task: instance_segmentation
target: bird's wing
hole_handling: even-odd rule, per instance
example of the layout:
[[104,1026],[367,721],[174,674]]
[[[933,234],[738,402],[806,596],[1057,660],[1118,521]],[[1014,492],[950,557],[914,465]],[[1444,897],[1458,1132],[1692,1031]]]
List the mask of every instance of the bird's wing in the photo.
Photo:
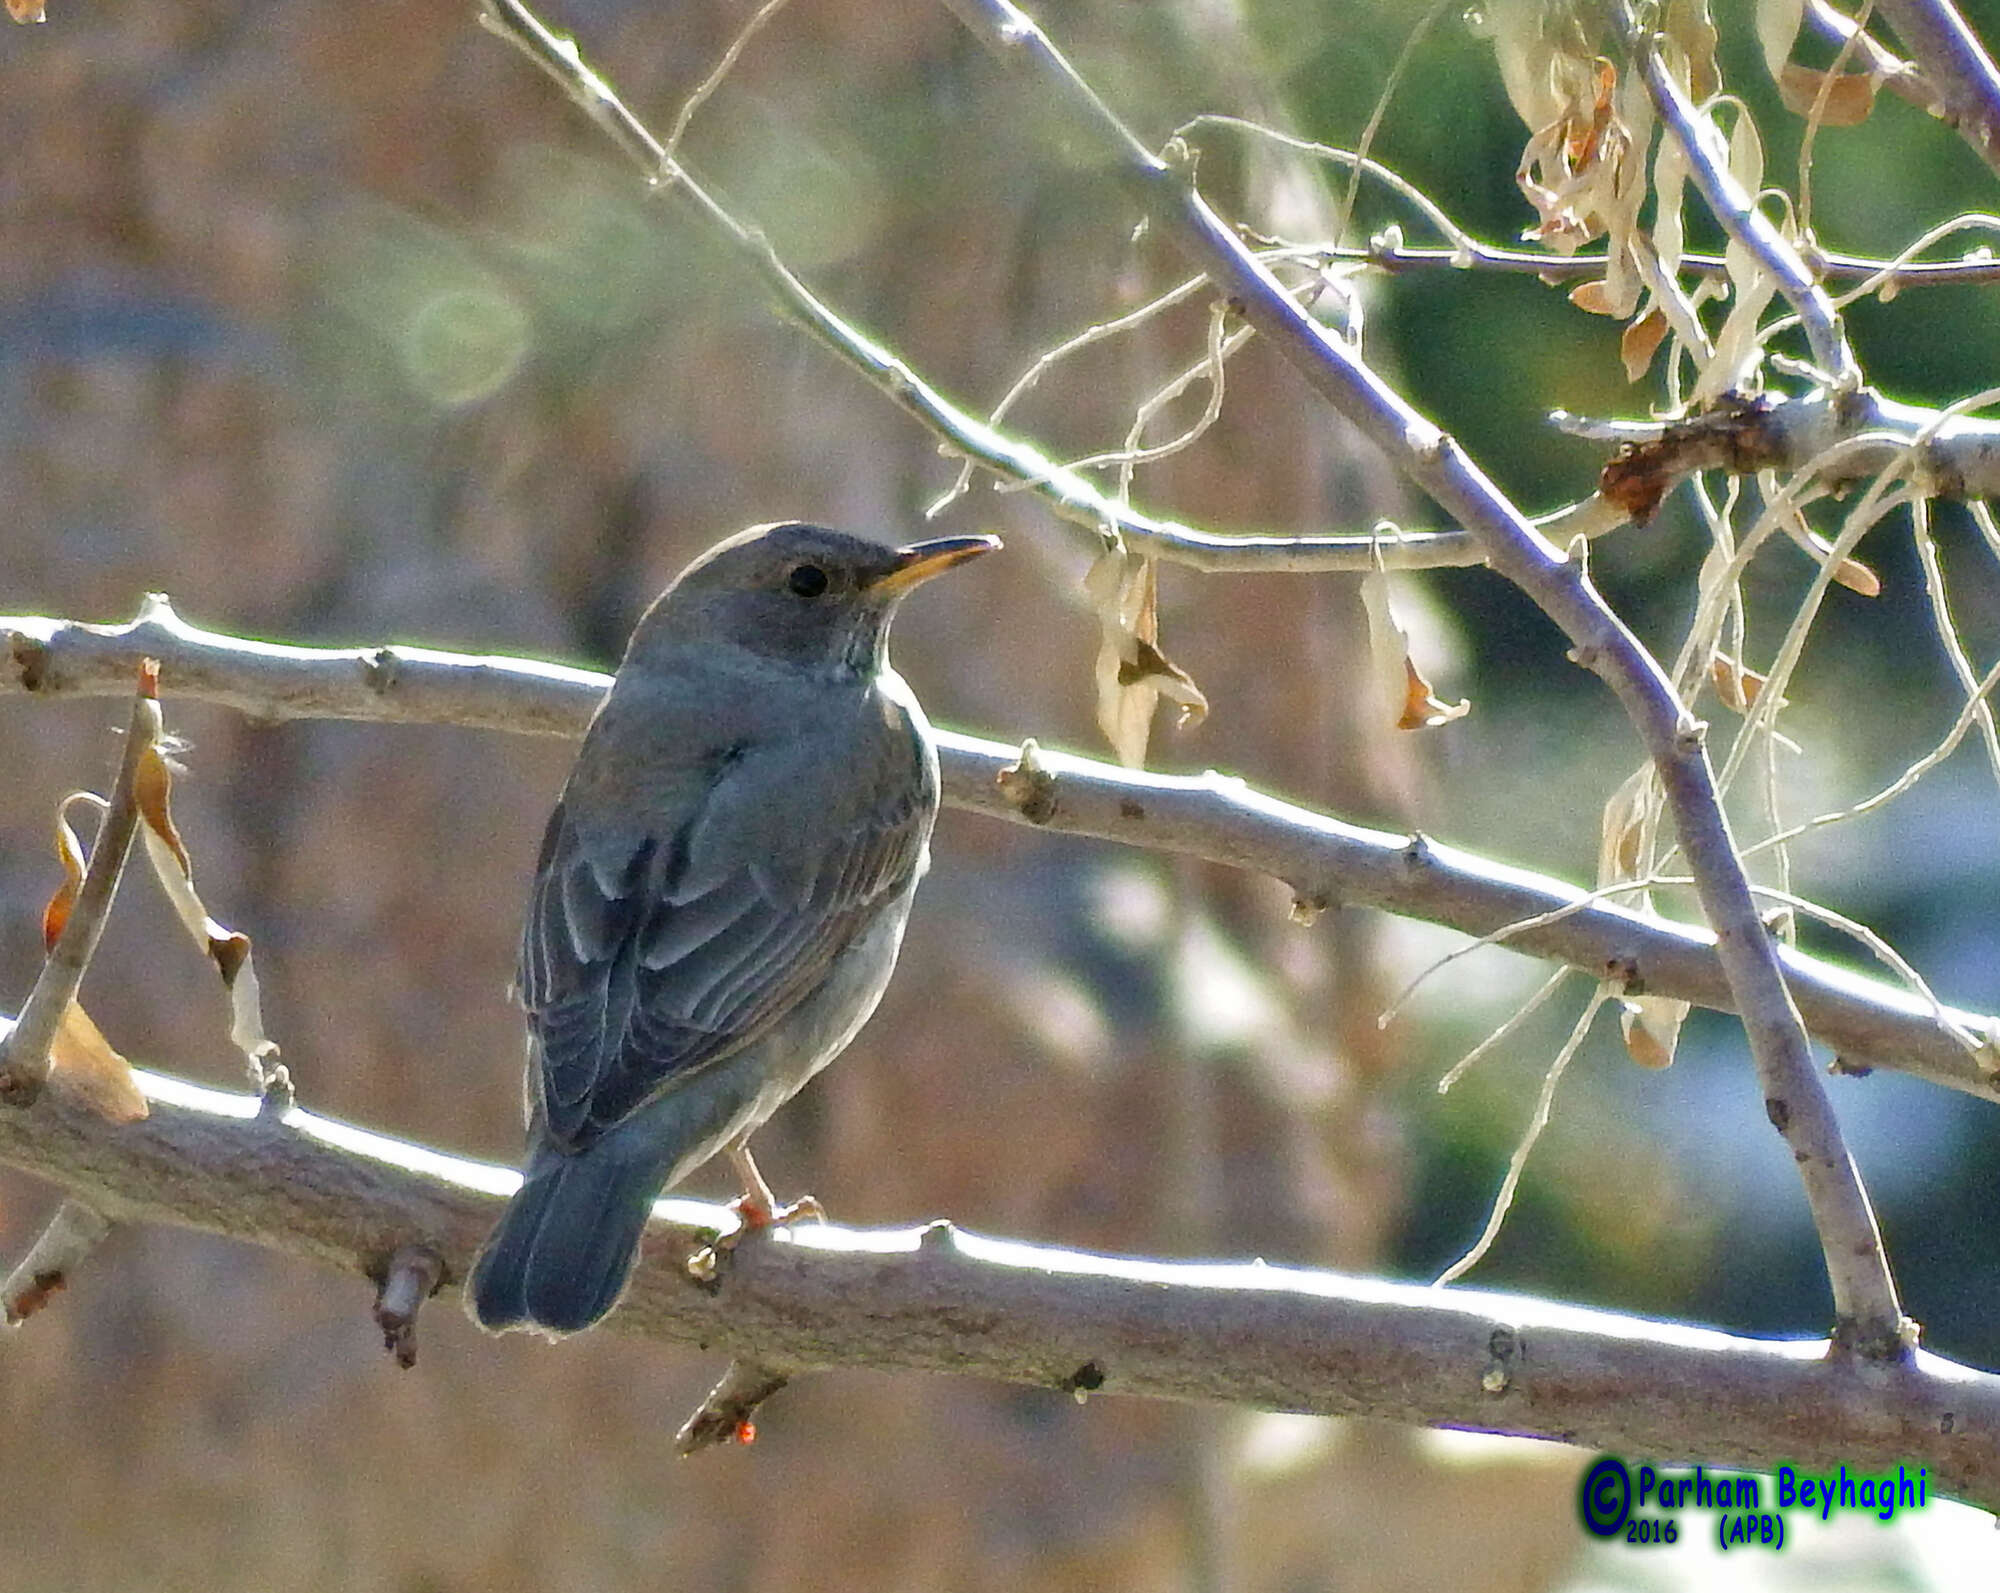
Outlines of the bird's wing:
[[[518,983],[535,1032],[540,1110],[545,1130],[558,1144],[580,1149],[627,1116],[675,1078],[752,1042],[813,989],[834,959],[867,927],[879,906],[907,888],[921,861],[936,801],[935,784],[914,735],[888,738],[889,757],[847,760],[795,743],[738,751],[715,770],[683,823],[667,834],[624,830],[616,840],[589,835],[561,802],[550,818],[531,894]],[[857,782],[855,765],[879,772]]]

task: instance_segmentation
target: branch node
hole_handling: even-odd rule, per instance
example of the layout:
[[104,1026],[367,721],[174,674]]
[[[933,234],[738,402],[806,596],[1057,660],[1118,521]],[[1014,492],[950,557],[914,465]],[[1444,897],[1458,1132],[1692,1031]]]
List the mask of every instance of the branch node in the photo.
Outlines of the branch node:
[[1029,823],[1044,824],[1055,816],[1057,805],[1055,775],[1041,762],[1039,745],[1032,737],[1022,743],[1017,761],[999,771],[994,782],[1005,800]]
[[[252,1064],[251,1081],[259,1096],[258,1116],[261,1121],[279,1122],[296,1105],[296,1090],[287,1066],[257,1058]],[[277,1050],[274,1046],[268,1055],[275,1056]]]
[[386,695],[397,686],[400,674],[401,660],[395,648],[384,646],[376,649],[368,655],[363,665],[365,683],[370,690],[380,695]]
[[374,1308],[374,1319],[384,1336],[384,1346],[404,1370],[414,1366],[417,1356],[416,1328],[419,1309],[440,1288],[444,1273],[443,1259],[427,1245],[407,1244],[395,1250],[382,1277]]
[[1849,1318],[1837,1319],[1828,1348],[1828,1360],[1848,1358],[1878,1364],[1906,1364],[1912,1361],[1921,1339],[1921,1325],[1899,1312],[1893,1321],[1865,1321]]
[[920,1253],[930,1255],[955,1254],[957,1250],[957,1232],[953,1223],[946,1219],[937,1219],[925,1225],[918,1235],[918,1249]]
[[1490,1396],[1498,1396],[1507,1392],[1512,1384],[1512,1366],[1519,1357],[1520,1347],[1518,1336],[1511,1327],[1499,1326],[1492,1331],[1488,1342],[1489,1359],[1481,1375],[1480,1382],[1483,1392]]
[[1331,895],[1325,891],[1295,893],[1290,909],[1290,918],[1292,923],[1301,927],[1312,927],[1331,905]]
[[49,648],[46,642],[17,631],[9,631],[7,638],[10,661],[23,691],[32,694],[38,693],[44,685],[49,658]]
[[702,1449],[729,1443],[749,1444],[755,1441],[756,1429],[752,1418],[759,1405],[786,1386],[788,1374],[753,1361],[733,1360],[723,1377],[677,1433],[676,1444],[681,1456],[691,1456]]
[[7,1326],[17,1326],[45,1306],[53,1295],[66,1287],[71,1273],[109,1232],[111,1224],[98,1210],[73,1198],[64,1200],[33,1245],[0,1286],[0,1312]]
[[1079,1405],[1086,1404],[1090,1394],[1103,1388],[1107,1375],[1101,1363],[1094,1358],[1084,1362],[1059,1382],[1058,1388],[1072,1396]]

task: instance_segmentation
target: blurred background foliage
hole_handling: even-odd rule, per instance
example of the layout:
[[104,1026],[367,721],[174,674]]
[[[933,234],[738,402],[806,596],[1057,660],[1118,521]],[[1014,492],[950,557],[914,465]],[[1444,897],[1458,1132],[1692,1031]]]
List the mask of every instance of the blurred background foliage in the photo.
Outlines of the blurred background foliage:
[[[653,205],[554,92],[444,0],[360,12],[318,0],[88,10],[59,1],[46,27],[0,30],[0,609],[116,621],[159,588],[200,624],[297,641],[423,641],[611,665],[639,608],[692,553],[739,525],[793,514],[904,537],[953,471],[901,415],[791,330],[678,210]],[[0,1587],[1006,1587],[1256,1588],[1546,1586],[1575,1572],[1571,1451],[1401,1432],[863,1374],[815,1377],[769,1408],[755,1449],[676,1466],[671,1435],[719,1369],[709,1358],[595,1336],[560,1348],[483,1338],[437,1309],[414,1374],[380,1355],[363,1283],[195,1235],[120,1232],[57,1306],[0,1349],[0,1454],[13,1507],[0,1527]],[[1500,949],[1452,964],[1385,1033],[1374,1018],[1455,936],[1350,910],[1298,929],[1277,885],[947,814],[898,982],[862,1042],[759,1141],[768,1173],[854,1222],[953,1221],[1077,1247],[1283,1259],[1430,1278],[1472,1241],[1580,988],[1439,1101],[1434,1081],[1544,977]],[[519,1024],[506,998],[522,881],[567,749],[454,731],[262,723],[170,702],[192,744],[178,805],[210,902],[257,938],[270,1020],[309,1106],[496,1160],[515,1152]],[[1042,349],[1180,279],[1103,172],[1071,159],[941,8],[913,0],[794,0],[693,126],[690,158],[827,296],[954,394],[990,404]],[[1585,881],[1604,800],[1638,757],[1623,717],[1528,603],[1485,571],[1442,572],[1399,588],[1429,674],[1472,715],[1416,738],[1386,728],[1351,579],[1162,574],[1164,640],[1216,706],[1200,729],[1155,737],[1156,767],[1221,767],[1313,804]],[[1819,1334],[1829,1307],[1793,1169],[1764,1119],[1736,1025],[1697,1016],[1671,1071],[1633,1069],[1604,1023],[1569,1076],[1503,1239],[1472,1281],[1767,1333]],[[1643,415],[1654,393],[1623,381],[1615,328],[1533,280],[1438,271],[1370,285],[1372,356],[1532,511],[1587,493],[1602,451],[1552,432],[1546,411]],[[1424,3],[1347,0],[1125,6],[1064,0],[1040,8],[1059,40],[1149,140],[1204,110],[1259,117],[1336,144],[1354,141]],[[1002,529],[1012,551],[899,624],[899,664],[943,723],[1094,750],[1087,539],[981,484],[938,529]],[[2000,1118],[1981,1104],[1883,1075],[1831,1086],[1931,1346],[1999,1366],[1991,1212]],[[1995,802],[1971,746],[1897,806],[1814,844],[1807,889],[1887,934],[1953,1002],[1994,1009]],[[1874,789],[1943,731],[1953,699],[1900,519],[1863,545],[1884,595],[1832,594],[1792,713],[1801,814]],[[1199,447],[1140,473],[1140,501],[1224,529],[1429,524],[1375,458],[1254,343],[1233,365],[1225,419]],[[1524,135],[1476,26],[1445,8],[1399,88],[1374,149],[1483,239],[1507,243],[1533,218],[1512,180]],[[33,976],[54,801],[109,777],[114,709],[12,703],[0,723],[0,998],[16,1004]],[[1990,203],[1991,177],[1950,134],[1886,95],[1867,124],[1820,138],[1818,226],[1829,247],[1887,253],[1931,221]],[[234,1083],[208,980],[158,902],[128,891],[91,984],[92,1013],[139,1060]],[[579,0],[550,15],[661,129],[748,14],[741,5]],[[1894,398],[1941,404],[1995,380],[2000,323],[1983,288],[1912,291],[1851,318],[1865,367]],[[1199,304],[1054,371],[1015,419],[1059,453],[1115,442],[1140,399],[1201,349]],[[1705,541],[1680,502],[1593,548],[1594,575],[1646,640],[1674,640]],[[1741,11],[1721,5],[1725,76],[1764,129],[1771,180],[1789,183],[1798,123],[1776,104]],[[1249,157],[1203,169],[1246,217],[1330,218],[1334,189]],[[2000,646],[2000,591],[1950,508],[1939,526],[1976,659]],[[0,1177],[0,1247],[18,1254],[53,1205],[46,1188]],[[1782,616],[1811,571],[1781,546],[1752,572],[1753,601]],[[1397,216],[1364,187],[1364,232]],[[2000,5],[1963,7],[1990,40]]]

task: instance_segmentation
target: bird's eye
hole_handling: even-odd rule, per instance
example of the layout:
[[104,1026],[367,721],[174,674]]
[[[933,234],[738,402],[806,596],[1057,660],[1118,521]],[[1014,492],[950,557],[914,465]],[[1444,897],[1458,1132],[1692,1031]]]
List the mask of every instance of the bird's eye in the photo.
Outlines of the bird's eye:
[[790,570],[787,580],[789,590],[800,597],[813,598],[823,595],[829,584],[827,573],[817,565],[802,564]]

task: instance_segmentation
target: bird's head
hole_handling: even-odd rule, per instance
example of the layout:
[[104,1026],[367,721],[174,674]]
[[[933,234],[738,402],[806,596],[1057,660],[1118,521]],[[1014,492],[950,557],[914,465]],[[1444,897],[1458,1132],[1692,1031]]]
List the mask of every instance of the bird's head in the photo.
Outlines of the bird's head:
[[787,522],[752,528],[715,545],[692,562],[652,606],[636,628],[627,657],[709,643],[737,647],[771,659],[831,673],[848,670],[869,676],[883,668],[889,623],[902,596],[932,576],[1000,546],[998,538],[982,535],[945,537],[894,549],[853,535],[805,523]]

